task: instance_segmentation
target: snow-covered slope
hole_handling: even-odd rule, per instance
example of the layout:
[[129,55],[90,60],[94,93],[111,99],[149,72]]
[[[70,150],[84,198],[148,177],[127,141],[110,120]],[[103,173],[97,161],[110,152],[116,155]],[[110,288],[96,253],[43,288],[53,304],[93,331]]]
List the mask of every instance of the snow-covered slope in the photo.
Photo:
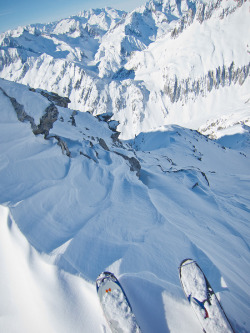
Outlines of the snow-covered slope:
[[[113,119],[120,121],[119,129],[123,138],[133,138],[135,134],[154,129],[163,124],[176,124],[196,129],[218,120],[223,116],[230,117],[232,110],[244,108],[249,111],[249,2],[241,0],[219,0],[215,1],[187,0],[152,0],[128,14],[108,8],[82,13],[77,16],[46,25],[35,25],[2,34],[0,40],[0,77],[57,93],[70,98],[71,102],[70,107],[77,110],[90,112],[96,114],[114,112]],[[243,118],[243,123],[249,119]]]
[[113,124],[94,117],[90,114],[78,112],[57,105],[57,98],[49,102],[48,95],[8,81],[0,80],[1,119],[0,124],[0,194],[1,212],[0,271],[1,313],[0,330],[6,332],[110,332],[101,311],[94,286],[95,279],[103,270],[110,270],[118,276],[130,300],[142,332],[150,333],[155,332],[200,332],[200,327],[182,291],[178,276],[178,267],[183,258],[190,257],[196,259],[202,267],[218,296],[236,332],[249,332],[249,228],[250,192],[249,157],[246,152],[228,149],[194,131],[177,126],[166,126],[152,132],[141,133],[132,141],[120,141],[110,128]]
[[[167,106],[169,114],[158,114],[164,123],[164,117],[167,117],[170,123],[175,123],[198,128],[209,119],[229,114],[233,104],[234,113],[239,106],[244,107],[249,111],[249,34],[249,22],[248,3],[231,14],[221,19],[221,8],[214,12],[213,16],[202,23],[198,20],[194,21],[192,25],[186,29],[176,39],[169,35],[152,44],[145,52],[136,53],[125,67],[129,70],[135,69],[135,79],[144,81],[148,91],[155,91],[154,96],[150,93],[147,113],[151,119],[155,117],[150,111],[158,106],[161,100],[163,110]],[[173,104],[169,106],[169,98]]]

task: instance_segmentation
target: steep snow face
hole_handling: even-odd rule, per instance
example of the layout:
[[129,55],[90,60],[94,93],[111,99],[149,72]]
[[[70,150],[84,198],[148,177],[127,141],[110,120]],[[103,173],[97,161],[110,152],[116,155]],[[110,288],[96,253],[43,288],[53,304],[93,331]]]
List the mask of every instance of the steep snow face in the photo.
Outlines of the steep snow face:
[[98,300],[95,296],[95,287],[89,283],[78,277],[72,276],[52,265],[34,250],[28,242],[24,235],[20,232],[7,207],[0,206],[0,263],[1,275],[0,282],[1,302],[0,306],[1,314],[0,328],[2,332],[11,333],[34,332],[41,333],[45,331],[49,333],[62,332],[90,332],[91,330],[95,332],[101,332],[100,327],[105,326],[105,320],[101,314],[101,309]]
[[[117,136],[102,119],[108,119],[111,115],[107,115],[99,120],[88,113],[82,113],[58,106],[37,91],[0,79],[1,120],[0,125],[0,185],[1,220],[0,265],[1,271],[0,284],[3,310],[0,330],[7,332],[59,331],[66,332],[109,332],[95,293],[93,283],[101,271],[110,270],[119,277],[133,308],[137,320],[143,332],[200,332],[200,326],[185,299],[178,277],[178,266],[184,258],[193,258],[198,261],[218,296],[235,330],[240,333],[248,332],[250,326],[249,317],[249,230],[250,192],[249,157],[242,144],[241,152],[223,147],[198,133],[178,126],[165,126],[153,132],[141,133],[133,141],[117,141]],[[36,321],[30,318],[30,313],[35,313]]]
[[[220,6],[213,16],[201,24],[197,19],[192,25],[186,29],[176,38],[169,35],[154,42],[144,51],[135,53],[125,67],[129,72],[134,71],[135,79],[144,83],[146,88],[150,93],[146,106],[149,110],[145,113],[150,118],[149,123],[154,122],[156,117],[159,117],[158,123],[163,122],[175,123],[197,129],[211,119],[210,123],[222,116],[229,118],[232,111],[245,109],[245,115],[249,114],[249,36],[247,32],[249,28],[249,21],[248,4],[244,4],[231,14],[221,19],[219,14],[221,10]],[[249,117],[247,116],[240,121],[247,122]],[[158,108],[158,112],[151,112]]]
[[[211,91],[215,85],[229,85],[233,80],[235,84],[239,79],[241,86],[249,75],[249,37],[247,32],[249,27],[247,6],[243,6],[232,15],[228,16],[222,20],[215,15],[201,25],[197,20],[177,38],[165,37],[150,45],[147,51],[136,53],[127,65],[126,68],[135,70],[135,79],[144,81],[146,85],[154,85],[169,94],[174,102],[188,98],[189,90],[193,98],[200,93],[206,94],[206,92]],[[172,87],[171,81],[175,81],[176,91],[168,91],[168,86]],[[194,81],[197,86],[197,90],[191,85],[195,86]],[[237,71],[238,77],[235,78]]]
[[109,77],[119,70],[119,68],[125,64],[133,53],[137,51],[143,51],[153,42],[159,38],[173,31],[179,25],[179,21],[185,21],[185,25],[182,26],[182,30],[187,25],[191,24],[196,11],[196,2],[184,1],[175,1],[170,0],[164,1],[151,1],[131,12],[119,23],[119,27],[110,30],[102,41],[101,45],[96,55],[96,61],[98,62],[99,74],[100,77]]

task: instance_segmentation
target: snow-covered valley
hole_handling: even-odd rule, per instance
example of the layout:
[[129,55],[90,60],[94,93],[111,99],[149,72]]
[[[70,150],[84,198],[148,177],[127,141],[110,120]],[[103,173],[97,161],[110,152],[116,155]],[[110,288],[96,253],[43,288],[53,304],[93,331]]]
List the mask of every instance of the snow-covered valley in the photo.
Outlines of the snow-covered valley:
[[77,16],[46,25],[35,25],[1,34],[0,82],[0,331],[8,333],[37,332],[83,332],[110,333],[95,290],[95,280],[102,271],[109,270],[118,277],[131,303],[138,323],[143,333],[197,333],[203,331],[185,297],[179,281],[178,268],[184,258],[193,258],[199,263],[215,291],[235,331],[241,333],[249,332],[250,290],[249,284],[250,262],[249,248],[250,234],[249,223],[250,211],[249,44],[249,2],[239,1],[183,1],[154,0],[130,13],[109,9],[84,12]]

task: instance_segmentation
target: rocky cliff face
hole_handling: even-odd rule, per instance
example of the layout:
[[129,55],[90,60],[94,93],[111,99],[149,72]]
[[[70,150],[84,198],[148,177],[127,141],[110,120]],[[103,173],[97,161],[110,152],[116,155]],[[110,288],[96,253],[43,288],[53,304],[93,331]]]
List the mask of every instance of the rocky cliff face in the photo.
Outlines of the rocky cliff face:
[[[206,98],[221,87],[231,87],[235,91],[244,87],[243,94],[249,84],[249,47],[250,43],[247,32],[248,28],[248,5],[246,1],[222,0],[205,2],[197,0],[154,0],[128,14],[124,12],[109,9],[83,12],[76,16],[47,25],[34,25],[7,32],[0,36],[0,77],[28,85],[32,88],[51,91],[70,100],[69,106],[74,109],[98,114],[110,112],[114,114],[113,119],[120,122],[119,129],[124,137],[131,137],[143,130],[149,130],[160,125],[172,122],[179,123],[181,108],[186,112],[188,104],[202,97],[205,106]],[[195,127],[187,118],[186,126]],[[210,118],[209,110],[207,112],[205,121]],[[204,118],[196,122],[201,125]]]

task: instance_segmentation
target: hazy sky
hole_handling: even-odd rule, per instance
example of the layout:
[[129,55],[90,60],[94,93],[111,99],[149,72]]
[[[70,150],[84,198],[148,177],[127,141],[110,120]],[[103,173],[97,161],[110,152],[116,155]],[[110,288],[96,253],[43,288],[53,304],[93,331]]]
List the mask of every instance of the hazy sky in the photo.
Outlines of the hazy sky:
[[79,13],[81,10],[85,10],[99,8],[112,7],[118,9],[122,9],[126,11],[130,11],[147,2],[147,0],[0,0],[0,33],[17,27],[35,23],[47,23]]

